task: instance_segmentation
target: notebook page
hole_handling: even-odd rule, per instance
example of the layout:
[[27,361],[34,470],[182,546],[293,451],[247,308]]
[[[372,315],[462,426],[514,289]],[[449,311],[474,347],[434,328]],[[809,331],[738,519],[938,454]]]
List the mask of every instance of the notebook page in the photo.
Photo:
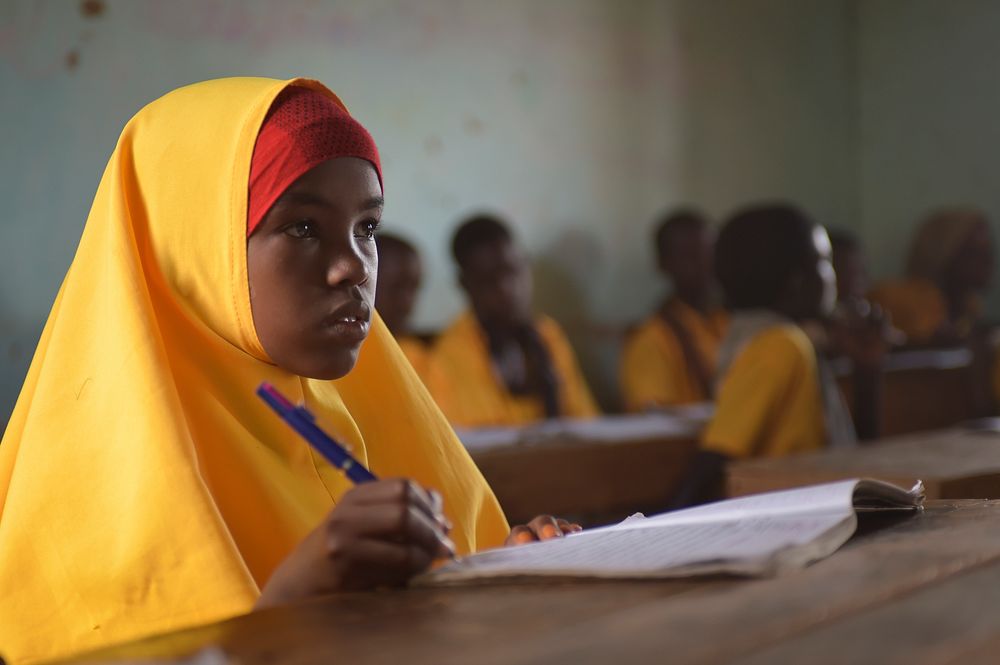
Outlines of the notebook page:
[[661,514],[646,518],[631,518],[619,524],[592,530],[583,533],[651,528],[670,524],[701,523],[725,521],[737,521],[754,517],[800,516],[826,512],[844,515],[853,512],[853,494],[859,480],[852,479],[789,490],[784,490],[747,496]]
[[426,575],[423,583],[444,582],[481,577],[500,577],[526,575],[621,577],[664,577],[707,572],[762,573],[774,570],[780,554],[786,560],[796,560],[795,556],[788,556],[796,549],[807,548],[807,552],[798,558],[801,565],[812,559],[829,554],[849,538],[857,523],[853,510],[799,515],[762,515],[733,522],[661,524],[658,528],[619,530],[597,530],[517,547],[495,549],[467,557]]

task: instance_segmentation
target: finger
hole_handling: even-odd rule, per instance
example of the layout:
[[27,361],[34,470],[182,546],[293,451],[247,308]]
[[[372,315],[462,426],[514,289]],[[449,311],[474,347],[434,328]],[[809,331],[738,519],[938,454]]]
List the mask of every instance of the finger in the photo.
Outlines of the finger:
[[533,531],[527,525],[517,525],[511,529],[510,533],[505,541],[505,546],[521,545],[537,541],[538,539]]
[[436,511],[430,493],[415,482],[404,478],[395,478],[377,481],[373,483],[365,483],[355,489],[369,488],[365,492],[356,491],[352,492],[352,499],[359,504],[373,504],[389,502],[409,503],[417,507],[431,519],[439,522],[444,526],[448,522],[441,511]]
[[442,494],[436,490],[430,488],[428,492],[430,496],[435,518],[444,525],[445,529],[450,532],[453,527],[452,523],[447,517],[444,512],[444,502]]
[[413,543],[423,548],[433,556],[449,557],[454,555],[455,547],[441,525],[427,516],[423,511],[410,503],[387,502],[367,504],[337,511],[331,515],[330,526],[331,532],[345,531],[360,537],[375,538],[403,543]]
[[336,554],[343,589],[366,589],[378,586],[402,586],[413,576],[428,569],[435,558],[422,548],[414,544],[396,543],[374,539],[359,539],[352,542],[349,547],[341,548]]
[[571,523],[567,520],[560,518],[556,520],[560,529],[564,534],[578,532],[583,530],[582,526],[575,523]]
[[541,540],[545,540],[562,537],[563,535],[558,523],[554,517],[550,515],[539,515],[529,522],[528,526],[536,535]]

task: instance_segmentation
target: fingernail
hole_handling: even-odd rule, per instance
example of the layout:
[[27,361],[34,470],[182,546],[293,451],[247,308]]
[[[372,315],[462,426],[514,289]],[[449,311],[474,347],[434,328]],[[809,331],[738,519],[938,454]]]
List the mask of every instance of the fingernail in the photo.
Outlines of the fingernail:
[[453,558],[456,553],[456,548],[454,543],[448,536],[444,535],[439,535],[439,540],[447,549]]
[[542,535],[543,539],[549,539],[559,537],[563,535],[561,531],[551,524],[546,524],[542,529]]
[[534,536],[529,532],[526,531],[518,533],[515,537],[515,542],[518,544],[525,544],[534,541]]

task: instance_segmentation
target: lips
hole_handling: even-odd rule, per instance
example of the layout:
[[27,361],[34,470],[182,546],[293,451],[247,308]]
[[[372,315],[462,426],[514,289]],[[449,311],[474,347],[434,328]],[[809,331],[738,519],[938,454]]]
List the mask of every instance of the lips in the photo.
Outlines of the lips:
[[371,310],[365,303],[358,301],[351,301],[337,308],[323,320],[324,331],[331,337],[333,342],[343,344],[351,345],[360,343],[366,338],[370,327]]

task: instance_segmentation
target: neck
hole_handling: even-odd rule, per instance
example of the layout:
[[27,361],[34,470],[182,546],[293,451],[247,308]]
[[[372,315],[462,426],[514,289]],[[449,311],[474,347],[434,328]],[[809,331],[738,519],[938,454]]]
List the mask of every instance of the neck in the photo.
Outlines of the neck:
[[674,297],[685,304],[702,313],[707,313],[710,307],[710,301],[707,293],[699,291],[689,290],[675,290]]

